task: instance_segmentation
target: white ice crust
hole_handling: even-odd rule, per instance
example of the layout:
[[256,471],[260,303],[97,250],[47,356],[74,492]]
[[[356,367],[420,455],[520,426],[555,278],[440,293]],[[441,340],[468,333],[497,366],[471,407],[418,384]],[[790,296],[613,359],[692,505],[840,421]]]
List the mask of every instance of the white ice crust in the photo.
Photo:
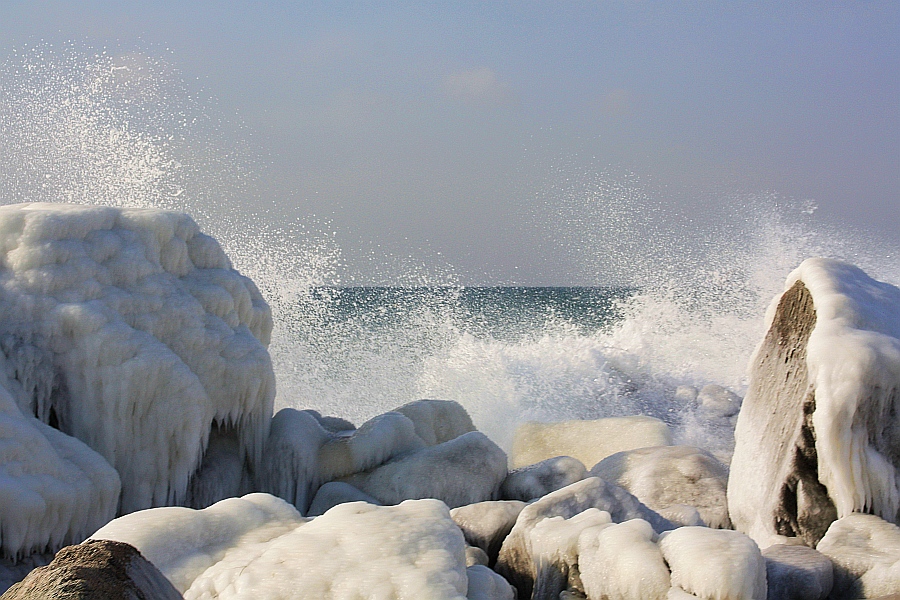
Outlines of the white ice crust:
[[464,600],[468,584],[463,535],[450,518],[448,509],[441,502],[429,499],[404,502],[398,506],[380,507],[360,502],[342,504],[311,520],[302,518],[293,506],[267,494],[253,494],[240,498],[227,499],[201,511],[171,507],[146,510],[116,519],[95,534],[95,538],[120,540],[134,545],[170,579],[187,600],[219,598],[322,599],[370,598]]
[[237,273],[215,240],[201,233],[188,215],[160,210],[39,204],[0,206],[0,330],[17,379],[28,389],[22,410],[46,422],[57,417],[61,429],[87,443],[115,467],[122,479],[122,512],[183,501],[190,478],[199,465],[213,422],[237,428],[243,453],[258,461],[268,429],[274,397],[274,374],[266,348],[272,325],[270,310],[251,281]]

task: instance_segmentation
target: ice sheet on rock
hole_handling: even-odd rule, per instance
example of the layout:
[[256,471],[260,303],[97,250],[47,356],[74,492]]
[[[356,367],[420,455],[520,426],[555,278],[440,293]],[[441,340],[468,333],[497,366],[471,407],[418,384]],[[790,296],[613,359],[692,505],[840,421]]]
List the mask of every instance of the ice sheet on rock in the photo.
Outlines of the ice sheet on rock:
[[478,565],[467,567],[468,585],[467,600],[515,600],[515,591],[504,578],[486,566]]
[[830,559],[814,549],[800,545],[776,544],[763,550],[762,554],[766,561],[768,594],[766,600],[823,600],[828,598],[833,586],[833,568]]
[[[115,515],[120,489],[119,476],[106,460],[80,441],[46,425],[35,418],[23,414],[9,389],[16,391],[16,382],[7,381],[0,368],[0,554],[5,557],[16,558],[47,550],[55,551],[64,545],[78,543]],[[0,367],[4,361],[0,355]]]
[[[187,215],[159,210],[39,204],[0,206],[0,333],[20,348],[34,347],[37,354],[49,355],[48,366],[39,376],[55,385],[31,386],[53,393],[33,396],[23,410],[49,422],[52,414],[63,430],[87,443],[115,466],[122,479],[121,508],[123,512],[184,500],[190,477],[199,465],[212,423],[238,428],[242,451],[258,461],[267,432],[274,398],[274,375],[266,348],[272,328],[271,312],[252,282],[236,272],[216,241],[202,233]],[[27,351],[10,358],[27,360]],[[16,370],[28,371],[28,365],[16,364]]]
[[548,458],[563,456],[575,457],[589,468],[613,453],[637,448],[672,444],[672,434],[667,425],[661,420],[646,416],[614,417],[593,420],[577,420],[552,423],[527,422],[519,426],[515,434],[511,456],[511,466],[517,468],[537,463]]
[[672,585],[702,598],[715,598],[719,600],[754,600],[765,599],[767,593],[766,564],[755,542],[744,534],[731,530],[719,530],[702,527],[683,527],[661,534],[658,543],[663,556],[670,568]]
[[832,560],[834,568],[834,587],[832,595],[836,597],[860,597],[873,598],[884,595],[900,594],[900,528],[874,515],[854,513],[832,523],[825,535],[817,546],[817,550]]
[[591,474],[621,486],[637,497],[644,504],[661,514],[672,508],[670,520],[686,525],[693,515],[682,506],[695,507],[705,525],[715,528],[730,528],[726,496],[728,468],[705,450],[688,446],[663,446],[636,449],[615,454],[606,458],[591,469]]
[[349,484],[342,482],[334,481],[323,484],[316,493],[310,505],[307,515],[312,517],[321,515],[337,505],[349,502],[356,502],[361,501],[376,505],[381,505],[379,501],[354,487]]
[[540,462],[513,470],[508,474],[501,487],[501,497],[510,500],[530,501],[581,480],[588,476],[587,470],[581,462],[574,458],[566,456],[557,456]]
[[491,564],[495,562],[501,546],[504,540],[514,525],[518,516],[526,505],[522,501],[485,501],[451,509],[450,514],[454,521],[461,529],[467,542],[484,550],[489,557]]
[[664,600],[671,586],[669,570],[656,543],[656,535],[649,523],[641,519],[634,519],[618,524],[587,529],[578,538],[578,567],[582,584],[588,598],[605,598],[609,600]]
[[424,399],[411,402],[393,410],[407,417],[414,423],[416,434],[429,446],[449,441],[464,434],[476,430],[472,420],[465,408],[457,402],[444,400]]
[[385,504],[396,504],[407,499],[430,498],[440,499],[452,508],[497,498],[500,486],[507,474],[507,458],[505,453],[481,432],[473,431],[451,440],[390,461],[369,472],[356,474],[343,480]]

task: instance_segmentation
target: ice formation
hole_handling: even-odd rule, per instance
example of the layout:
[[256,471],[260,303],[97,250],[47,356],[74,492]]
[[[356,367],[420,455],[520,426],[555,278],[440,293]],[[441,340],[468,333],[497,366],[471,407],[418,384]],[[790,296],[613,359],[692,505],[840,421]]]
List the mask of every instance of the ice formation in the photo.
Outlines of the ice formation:
[[272,327],[270,310],[251,281],[237,273],[215,240],[201,233],[189,216],[160,210],[40,204],[0,206],[0,333],[14,376],[28,392],[23,410],[87,443],[115,467],[122,480],[121,512],[185,501],[190,479],[200,464],[210,431],[215,426],[236,429],[242,452],[253,462],[259,461],[271,417],[274,394],[274,375],[266,348]]
[[526,503],[518,501],[486,501],[451,509],[450,514],[454,521],[461,529],[468,544],[481,548],[488,556],[491,563],[495,562],[501,546],[504,540],[511,530]]
[[67,544],[78,543],[99,527],[115,516],[120,490],[119,476],[106,460],[83,443],[23,413],[10,390],[22,394],[21,386],[16,381],[8,381],[4,373],[5,360],[0,354],[0,549],[5,557],[15,558],[46,550],[54,551]]
[[671,445],[672,435],[667,425],[658,419],[646,416],[614,417],[592,420],[577,420],[554,423],[544,423],[530,422],[521,424],[516,431],[511,454],[511,465],[515,468],[527,466],[557,456],[568,456],[576,458],[589,468],[611,454],[630,449],[652,446]]
[[768,593],[767,600],[823,600],[828,598],[833,586],[833,568],[831,560],[821,553],[812,548],[801,545],[777,544],[762,550],[762,554],[766,562],[767,583]]
[[567,456],[557,456],[540,462],[513,470],[508,474],[501,487],[501,495],[504,499],[526,501],[535,499],[583,479],[588,476],[587,468],[578,460]]
[[798,536],[814,546],[834,519],[856,512],[872,512],[891,522],[897,521],[900,507],[900,419],[895,418],[900,409],[900,289],[874,280],[854,266],[828,259],[808,259],[787,277],[785,292],[771,303],[766,319],[768,332],[751,361],[751,383],[738,418],[728,491],[729,508],[734,525],[765,546],[778,542],[781,536]]
[[[115,520],[92,536],[101,539],[112,539],[132,544],[167,576],[187,600],[216,598],[327,599],[372,598],[464,600],[468,586],[464,538],[445,505],[435,500],[408,501],[396,506],[380,507],[360,502],[343,504],[312,520],[303,519],[292,505],[267,494],[256,494],[225,500],[201,511],[171,507],[140,511]],[[487,588],[498,582],[481,581]]]
[[900,595],[900,528],[874,515],[854,513],[833,522],[816,548],[831,560],[834,566],[834,584],[833,597],[848,598],[873,598],[895,594]]

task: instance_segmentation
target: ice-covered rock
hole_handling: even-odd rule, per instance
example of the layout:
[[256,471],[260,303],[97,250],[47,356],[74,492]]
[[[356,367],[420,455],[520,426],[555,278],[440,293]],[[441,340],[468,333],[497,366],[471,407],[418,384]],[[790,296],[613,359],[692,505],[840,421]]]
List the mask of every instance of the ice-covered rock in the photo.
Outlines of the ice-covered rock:
[[656,535],[649,523],[641,519],[634,519],[618,524],[587,529],[578,538],[578,567],[583,587],[588,599],[629,600],[665,600],[670,587],[670,572],[656,543]]
[[737,421],[736,443],[728,489],[729,510],[734,525],[765,546],[781,541],[779,536],[796,536],[814,546],[835,518],[868,511],[894,523],[900,508],[900,420],[895,416],[900,410],[900,288],[873,280],[856,267],[829,259],[807,259],[788,277],[784,293],[773,301],[766,315],[767,333],[751,362],[750,385]]
[[708,384],[701,389],[697,395],[696,400],[702,413],[709,417],[731,417],[739,413],[742,401],[741,397],[730,390],[721,386],[713,384]]
[[486,552],[479,547],[475,546],[467,545],[466,550],[466,566],[469,567],[479,565],[490,567],[490,560]]
[[[271,312],[252,282],[236,272],[216,241],[203,233],[187,215],[159,210],[46,204],[0,206],[0,331],[17,379],[28,382],[25,411],[86,443],[115,466],[122,480],[121,511],[184,502],[190,479],[200,464],[209,434],[214,425],[236,428],[242,454],[258,463],[266,437],[274,398],[274,375],[267,349],[272,325]],[[37,365],[32,357],[46,357]]]
[[37,600],[41,599],[80,600],[91,598],[147,600],[181,600],[182,596],[156,567],[142,556],[134,547],[126,543],[104,540],[91,540],[63,548],[49,565],[35,569],[22,581],[11,587],[2,597],[6,600]]
[[378,505],[382,503],[349,484],[342,482],[334,481],[323,484],[316,493],[308,510],[307,515],[312,517],[322,515],[333,507],[343,503],[360,501]]
[[342,504],[313,519],[303,519],[293,506],[271,495],[253,494],[245,497],[225,500],[201,511],[181,508],[154,508],[118,518],[99,531],[95,537],[117,539],[133,544],[166,575],[187,600],[206,598],[249,598],[320,600],[367,597],[392,598],[399,600],[433,599],[464,600],[468,586],[464,538],[445,505],[437,500],[408,501],[396,506],[381,507],[361,502]]
[[476,565],[467,568],[468,583],[467,600],[516,600],[515,591],[509,583],[501,576],[486,566]]
[[[16,558],[49,549],[54,551],[67,544],[77,543],[115,516],[120,490],[119,476],[104,458],[80,441],[57,430],[22,412],[10,391],[22,391],[17,381],[8,381],[0,368],[0,555]],[[0,356],[0,367],[5,363]]]
[[571,457],[565,456],[556,456],[532,465],[521,467],[510,472],[501,486],[501,498],[512,500],[529,501],[581,480],[588,476],[587,470],[581,462]]
[[766,562],[767,584],[768,591],[767,600],[823,600],[829,597],[833,584],[833,570],[831,561],[824,554],[806,546],[796,545],[777,544],[763,550],[762,554]]
[[43,552],[24,556],[16,560],[9,558],[0,557],[0,595],[13,585],[21,581],[34,569],[41,566],[45,566],[51,562],[56,552]]
[[356,474],[341,480],[350,484],[384,504],[397,504],[406,499],[432,498],[440,499],[452,508],[498,498],[499,488],[507,473],[507,458],[505,453],[482,433],[474,431],[437,445],[431,446],[388,462],[370,472]]
[[593,465],[610,455],[621,451],[650,446],[671,445],[673,436],[667,425],[661,420],[646,416],[604,418],[595,420],[578,420],[550,423],[528,422],[519,426],[515,433],[511,455],[511,467],[517,468],[534,464],[549,458],[560,456],[574,457],[585,465]]
[[463,434],[475,431],[475,427],[469,415],[463,406],[454,401],[426,399],[411,402],[393,410],[409,418],[414,424],[416,434],[429,446],[439,444],[456,438]]
[[660,534],[659,545],[663,557],[671,570],[671,585],[701,598],[714,598],[724,600],[765,600],[767,593],[766,564],[756,543],[746,535],[732,530],[720,530],[703,527],[683,527]]
[[556,600],[567,587],[578,589],[582,588],[578,567],[578,537],[587,529],[607,526],[611,524],[611,517],[609,513],[595,508],[591,508],[569,518],[558,516],[546,518],[536,523],[529,533],[529,539],[534,565],[535,579],[532,594],[533,600]]
[[467,543],[480,548],[485,551],[492,565],[496,560],[502,543],[513,527],[518,516],[526,505],[522,501],[485,501],[455,508],[450,511],[451,517],[463,532]]
[[832,598],[872,598],[892,594],[900,594],[900,528],[874,515],[854,513],[833,522],[816,548],[832,561],[834,569],[834,584]]
[[638,498],[644,504],[674,522],[684,525],[693,524],[694,514],[688,507],[694,507],[705,525],[716,528],[730,528],[726,497],[728,468],[705,450],[689,446],[661,446],[631,450],[615,454],[606,458],[591,469],[591,474],[621,486]]
[[570,518],[593,507],[609,513],[613,522],[620,522],[636,518],[643,518],[658,532],[673,528],[672,524],[641,503],[632,495],[622,488],[596,477],[590,477],[553,492],[526,506],[519,515],[513,528],[503,543],[495,569],[518,589],[520,597],[530,597],[535,581],[534,555],[531,544],[530,533],[539,522],[547,518],[556,517]]

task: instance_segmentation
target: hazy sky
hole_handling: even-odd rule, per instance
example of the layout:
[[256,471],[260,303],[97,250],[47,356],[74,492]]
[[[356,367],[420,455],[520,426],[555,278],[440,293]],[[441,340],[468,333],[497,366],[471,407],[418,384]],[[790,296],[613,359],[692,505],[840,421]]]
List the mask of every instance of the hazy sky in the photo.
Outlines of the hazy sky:
[[452,266],[466,282],[591,283],[591,276],[573,264],[574,231],[611,230],[598,221],[608,209],[633,228],[651,219],[636,215],[650,205],[689,224],[715,214],[724,219],[752,196],[763,196],[790,207],[818,207],[814,218],[872,231],[900,245],[900,2],[652,2],[648,1],[516,2],[102,1],[4,0],[0,5],[0,51],[5,55],[26,44],[67,42],[157,52],[174,63],[190,86],[217,100],[217,111],[247,125],[239,132],[264,154],[266,189],[279,216],[327,221],[350,256],[374,247],[397,256],[428,254]]

